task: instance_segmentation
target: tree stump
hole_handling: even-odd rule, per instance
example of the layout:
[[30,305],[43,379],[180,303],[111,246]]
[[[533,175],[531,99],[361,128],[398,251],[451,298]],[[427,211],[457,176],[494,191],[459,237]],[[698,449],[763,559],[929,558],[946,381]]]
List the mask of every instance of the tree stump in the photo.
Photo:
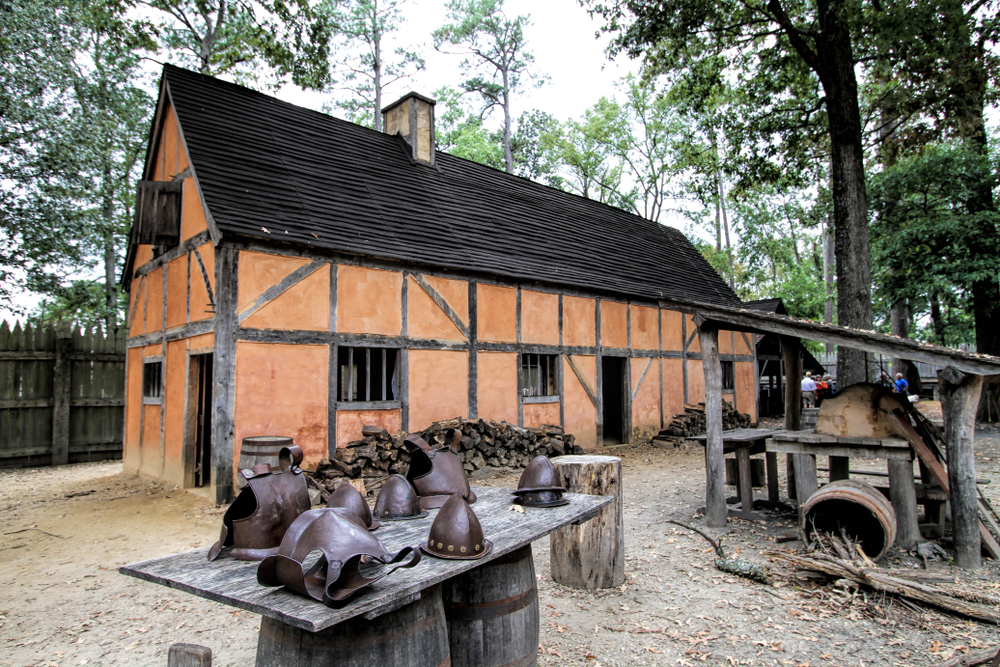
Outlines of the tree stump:
[[553,462],[563,485],[569,492],[614,497],[614,502],[602,508],[594,518],[580,525],[567,526],[552,533],[550,537],[551,553],[550,557],[552,578],[558,583],[575,588],[588,590],[616,587],[625,583],[621,458],[608,456],[573,456],[554,457]]
[[168,653],[168,667],[211,667],[212,661],[212,652],[210,648],[198,645],[183,643],[176,643],[170,646]]

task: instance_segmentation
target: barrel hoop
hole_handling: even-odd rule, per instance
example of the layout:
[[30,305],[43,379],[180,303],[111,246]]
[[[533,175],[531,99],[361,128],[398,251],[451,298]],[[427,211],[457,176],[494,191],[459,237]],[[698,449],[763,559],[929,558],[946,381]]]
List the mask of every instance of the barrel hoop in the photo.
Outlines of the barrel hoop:
[[532,586],[530,589],[519,594],[505,599],[479,603],[446,602],[445,607],[446,616],[448,620],[467,621],[485,620],[505,616],[513,613],[528,606],[537,600],[538,595],[537,586]]
[[241,453],[256,456],[272,456],[276,457],[280,455],[278,451],[258,451],[256,450],[252,451],[248,448],[244,446]]

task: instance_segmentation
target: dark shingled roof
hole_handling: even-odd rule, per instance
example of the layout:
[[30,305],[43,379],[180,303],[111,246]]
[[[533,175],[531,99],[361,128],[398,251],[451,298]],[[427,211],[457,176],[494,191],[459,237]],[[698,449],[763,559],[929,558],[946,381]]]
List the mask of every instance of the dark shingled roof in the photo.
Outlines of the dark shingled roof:
[[164,77],[207,208],[222,235],[233,234],[308,245],[312,247],[492,275],[518,281],[534,281],[653,300],[664,297],[721,305],[740,305],[738,297],[679,231],[602,204],[440,152],[436,154],[437,169],[409,161],[399,139],[235,85],[168,65]]
[[743,304],[743,307],[748,310],[752,310],[775,313],[783,315],[787,315],[787,311],[781,298],[772,298],[770,299],[765,299],[748,301]]

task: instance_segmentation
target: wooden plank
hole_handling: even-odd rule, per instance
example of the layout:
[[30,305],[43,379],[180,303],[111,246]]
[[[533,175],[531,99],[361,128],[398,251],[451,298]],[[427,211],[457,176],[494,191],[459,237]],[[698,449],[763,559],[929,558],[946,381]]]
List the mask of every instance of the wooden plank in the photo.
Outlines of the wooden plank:
[[[422,562],[414,568],[400,570],[374,584],[341,609],[334,609],[288,590],[262,587],[257,583],[256,573],[259,563],[236,560],[225,554],[213,563],[207,560],[205,548],[120,567],[122,573],[266,616],[292,626],[315,632],[357,616],[373,618],[393,609],[398,599],[406,599],[429,587],[514,551],[564,526],[592,518],[613,498],[567,493],[568,505],[552,508],[525,508],[524,514],[507,510],[512,501],[511,490],[492,487],[474,487],[479,499],[472,507],[479,518],[487,539],[493,541],[493,549],[486,557],[476,560],[443,560],[424,554]],[[386,522],[374,533],[392,553],[406,546],[414,546],[425,542],[434,515],[421,519],[398,522]]]
[[233,432],[236,337],[238,326],[236,310],[238,283],[238,251],[233,247],[222,246],[216,249],[215,274],[217,291],[214,323],[215,339],[213,359],[212,420],[212,471],[211,478],[216,491],[215,503],[220,504],[228,503],[233,494]]
[[422,275],[415,273],[410,274],[413,279],[438,306],[452,322],[465,338],[469,339],[470,333],[470,327],[464,322],[460,318],[441,295],[432,287]]
[[704,376],[706,396],[706,447],[705,451],[706,465],[706,524],[710,527],[722,527],[726,525],[727,517],[724,471],[724,446],[722,436],[722,377],[721,366],[718,354],[718,330],[699,326],[698,331],[699,341],[703,358],[702,367]]
[[71,377],[72,372],[71,363],[67,356],[73,345],[73,331],[66,327],[62,327],[57,333],[54,372],[54,402],[52,420],[52,465],[68,464],[69,454]]
[[766,450],[770,452],[803,455],[844,456],[854,458],[912,460],[912,455],[909,451],[896,448],[867,447],[854,447],[835,445],[780,441],[771,438],[767,443]]

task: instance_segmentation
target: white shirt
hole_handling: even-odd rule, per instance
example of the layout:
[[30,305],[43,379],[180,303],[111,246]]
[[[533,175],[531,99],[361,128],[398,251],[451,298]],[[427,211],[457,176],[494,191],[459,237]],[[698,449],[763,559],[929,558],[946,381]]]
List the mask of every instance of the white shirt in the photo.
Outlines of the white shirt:
[[806,392],[812,392],[816,391],[816,384],[814,380],[810,377],[804,377],[801,383],[801,391]]

